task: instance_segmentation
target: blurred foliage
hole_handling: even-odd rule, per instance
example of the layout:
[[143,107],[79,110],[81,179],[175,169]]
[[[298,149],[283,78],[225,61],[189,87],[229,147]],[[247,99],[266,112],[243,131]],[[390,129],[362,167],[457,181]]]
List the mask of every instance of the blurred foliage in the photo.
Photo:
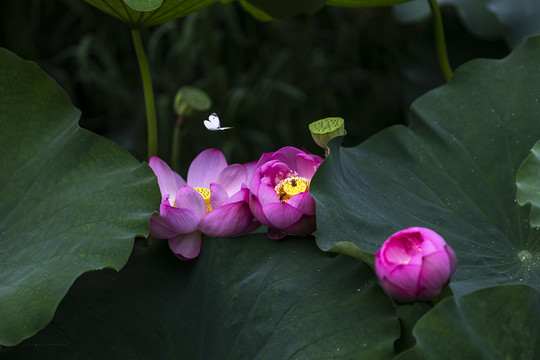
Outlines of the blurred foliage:
[[[387,126],[406,121],[404,117],[411,101],[428,90],[444,83],[438,68],[430,19],[414,25],[401,25],[394,19],[390,8],[357,9],[326,7],[314,15],[269,22],[258,22],[236,2],[226,4],[218,3],[181,19],[143,30],[143,37],[152,70],[158,115],[160,156],[168,160],[176,116],[173,109],[174,96],[181,87],[187,85],[199,87],[209,94],[214,105],[207,113],[195,113],[185,121],[181,133],[181,161],[184,171],[194,156],[207,147],[219,147],[231,162],[255,161],[262,152],[274,151],[284,145],[303,146],[314,153],[323,154],[310,137],[308,123],[329,116],[345,118],[348,134],[343,145],[353,146]],[[79,0],[27,0],[7,3],[0,15],[0,45],[27,59],[34,60],[66,89],[75,105],[82,110],[81,126],[113,140],[142,160],[146,150],[146,129],[144,105],[140,78],[128,26]],[[442,8],[451,63],[454,68],[468,60],[479,57],[501,58],[509,52],[503,40],[487,41],[478,40],[467,33],[453,9]],[[216,112],[223,123],[235,128],[227,132],[208,132],[202,122],[212,112]]]

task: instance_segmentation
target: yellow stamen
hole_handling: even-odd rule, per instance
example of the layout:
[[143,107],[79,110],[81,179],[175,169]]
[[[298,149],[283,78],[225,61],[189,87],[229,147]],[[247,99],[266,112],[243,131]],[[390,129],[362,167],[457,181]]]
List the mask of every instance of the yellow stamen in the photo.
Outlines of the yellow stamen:
[[195,187],[194,190],[196,190],[203,198],[205,202],[206,206],[207,213],[208,213],[213,210],[210,202],[210,197],[211,193],[209,189],[205,188],[203,188]]
[[310,180],[306,178],[298,176],[292,176],[280,181],[274,188],[275,192],[279,197],[281,201],[287,201],[293,196],[301,193],[305,193],[309,188]]

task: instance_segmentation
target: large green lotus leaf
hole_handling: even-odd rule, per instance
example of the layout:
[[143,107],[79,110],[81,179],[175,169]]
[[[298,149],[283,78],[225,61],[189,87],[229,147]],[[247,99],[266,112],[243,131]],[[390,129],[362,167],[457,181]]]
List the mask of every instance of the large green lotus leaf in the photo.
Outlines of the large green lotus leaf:
[[224,359],[388,359],[394,355],[393,343],[399,336],[399,323],[390,300],[378,285],[372,270],[360,261],[343,255],[330,256],[317,248],[313,238],[288,238],[282,241],[268,240],[265,234],[253,234],[235,238],[204,238],[201,256],[193,261],[183,262],[174,257],[163,240],[147,248],[135,246],[132,258],[121,272],[106,271],[87,273],[78,280],[63,301],[52,323],[34,337],[5,352],[3,359]]
[[458,69],[449,83],[422,96],[411,106],[409,127],[398,125],[388,128],[354,148],[339,147],[339,139],[331,140],[329,157],[323,162],[313,179],[310,191],[317,201],[317,242],[323,250],[347,253],[362,258],[363,253],[374,254],[386,239],[395,232],[411,226],[422,226],[434,229],[443,236],[456,252],[459,266],[450,285],[457,295],[492,285],[511,283],[525,283],[540,288],[540,231],[528,225],[530,208],[519,206],[516,200],[515,176],[519,167],[540,135],[540,73],[537,68],[540,55],[540,37],[530,39],[503,60],[474,60]]
[[146,235],[151,214],[158,204],[159,193],[155,177],[147,165],[139,162],[128,153],[112,142],[79,128],[77,124],[80,113],[71,103],[66,93],[35,64],[23,60],[6,50],[0,48],[0,152],[2,158],[0,168],[0,344],[13,345],[34,334],[51,320],[57,306],[77,276],[89,270],[107,267],[121,268],[126,262],[133,246],[134,237],[139,234]]
[[527,157],[521,166],[516,177],[517,193],[517,200],[520,205],[524,205],[528,204],[532,205],[530,219],[530,223],[534,226],[540,226],[540,141],[538,141],[531,150],[531,154]]
[[219,0],[124,0],[83,0],[106,13],[119,19],[134,28],[148,27],[183,17],[193,12],[197,11],[218,1]]
[[442,302],[420,319],[412,332],[417,339],[417,344],[411,349],[397,356],[395,360],[413,360],[445,358],[450,360],[457,359],[537,359],[540,352],[540,291],[525,285],[510,285],[484,289],[456,298],[448,298]]

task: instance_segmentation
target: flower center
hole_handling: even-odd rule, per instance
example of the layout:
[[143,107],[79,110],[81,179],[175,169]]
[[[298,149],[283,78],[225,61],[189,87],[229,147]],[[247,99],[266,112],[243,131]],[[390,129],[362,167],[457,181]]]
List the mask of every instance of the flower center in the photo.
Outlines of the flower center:
[[196,190],[203,198],[205,202],[206,206],[207,213],[209,213],[212,209],[212,207],[210,201],[210,197],[211,193],[209,189],[205,188],[195,187],[194,190]]
[[309,188],[310,180],[304,177],[296,176],[291,175],[287,178],[279,182],[274,188],[275,192],[279,197],[280,201],[288,201],[291,197],[300,193],[305,193]]

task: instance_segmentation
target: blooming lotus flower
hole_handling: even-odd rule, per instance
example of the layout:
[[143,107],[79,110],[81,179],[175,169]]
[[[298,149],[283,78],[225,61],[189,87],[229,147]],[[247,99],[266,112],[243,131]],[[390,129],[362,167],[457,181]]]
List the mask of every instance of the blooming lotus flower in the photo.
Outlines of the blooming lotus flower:
[[157,177],[162,197],[159,216],[152,216],[150,222],[150,233],[153,237],[167,239],[170,247],[177,257],[183,260],[189,260],[199,255],[201,244],[201,238],[203,233],[213,236],[227,237],[250,232],[257,228],[261,224],[254,220],[249,208],[249,190],[246,185],[250,180],[253,173],[255,163],[228,165],[224,156],[218,149],[207,149],[199,154],[192,162],[188,171],[187,182],[158,157],[151,157],[149,164]]
[[268,238],[279,239],[285,237],[288,233],[303,236],[311,234],[316,229],[315,208],[315,200],[309,193],[309,187],[311,179],[323,159],[319,157],[293,147],[284,147],[276,152],[263,154],[256,166],[250,185],[251,194],[249,202],[250,208],[255,218],[268,227]]
[[393,235],[386,240],[379,251],[375,255],[375,270],[384,288],[389,295],[398,301],[407,302],[415,300],[425,301],[432,300],[437,297],[456,269],[456,255],[452,249],[439,234],[429,229],[420,227],[411,227],[398,232]]

